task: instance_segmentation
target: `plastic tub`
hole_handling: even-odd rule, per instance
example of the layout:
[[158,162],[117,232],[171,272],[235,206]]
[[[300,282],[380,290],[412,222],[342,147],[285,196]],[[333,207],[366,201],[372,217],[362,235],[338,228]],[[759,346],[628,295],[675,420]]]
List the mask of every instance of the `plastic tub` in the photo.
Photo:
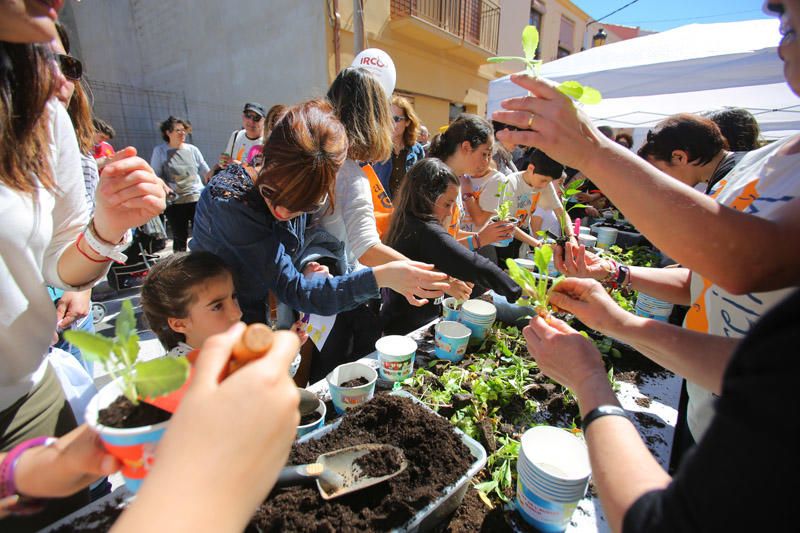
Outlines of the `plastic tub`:
[[[419,511],[404,525],[391,531],[398,533],[414,533],[422,531],[431,531],[440,523],[449,516],[460,506],[469,487],[469,481],[485,466],[487,458],[486,452],[482,445],[462,432],[457,427],[452,428],[458,434],[464,444],[469,448],[474,460],[467,472],[452,485],[445,488],[441,496]],[[319,439],[340,425],[342,418],[333,423],[306,435],[297,441],[299,443]],[[427,409],[433,411],[417,398],[405,391],[395,391],[389,394],[408,398]]]

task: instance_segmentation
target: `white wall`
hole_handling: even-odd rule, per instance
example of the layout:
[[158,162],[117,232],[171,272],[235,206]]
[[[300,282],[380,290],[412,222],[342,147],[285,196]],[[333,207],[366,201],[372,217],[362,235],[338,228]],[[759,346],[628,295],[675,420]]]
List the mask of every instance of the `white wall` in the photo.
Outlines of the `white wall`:
[[[215,161],[232,130],[241,126],[241,111],[244,101],[258,101],[268,108],[276,103],[292,104],[311,97],[324,95],[327,86],[326,11],[324,2],[308,0],[165,0],[95,0],[67,3],[62,18],[73,35],[74,51],[84,62],[90,80],[186,95],[186,113],[194,126],[193,140],[210,162]],[[161,140],[154,123],[152,142],[138,148],[147,158],[153,145]]]

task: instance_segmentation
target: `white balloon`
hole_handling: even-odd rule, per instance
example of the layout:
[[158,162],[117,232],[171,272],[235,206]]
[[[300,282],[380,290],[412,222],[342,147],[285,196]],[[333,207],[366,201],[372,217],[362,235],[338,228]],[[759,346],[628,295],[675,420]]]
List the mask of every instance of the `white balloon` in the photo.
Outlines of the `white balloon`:
[[388,97],[390,98],[394,90],[396,82],[396,70],[392,59],[385,51],[375,48],[370,48],[362,51],[355,57],[351,66],[356,67],[364,68],[370,71],[374,74],[381,84]]

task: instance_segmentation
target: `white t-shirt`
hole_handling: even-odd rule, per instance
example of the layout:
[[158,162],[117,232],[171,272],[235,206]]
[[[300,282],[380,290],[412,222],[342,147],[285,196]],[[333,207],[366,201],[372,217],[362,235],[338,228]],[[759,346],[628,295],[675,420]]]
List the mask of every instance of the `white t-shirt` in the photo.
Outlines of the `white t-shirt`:
[[331,214],[327,204],[315,216],[323,229],[345,244],[348,267],[352,271],[363,267],[357,261],[366,251],[380,242],[380,238],[377,230],[369,180],[355,160],[347,159],[337,174],[335,188],[334,205],[335,209]]
[[[508,182],[506,177],[501,173],[496,171],[481,178],[476,178],[469,176],[465,176],[471,184],[473,192],[477,193],[478,197],[478,204],[482,210],[489,212],[495,212],[500,204],[499,191],[500,184]],[[461,206],[461,230],[468,232],[476,232],[481,229],[474,222],[467,209]],[[508,191],[505,197],[510,198]]]
[[226,145],[225,153],[229,153],[232,159],[245,163],[250,163],[254,155],[262,152],[263,136],[255,139],[249,139],[246,134],[246,130],[242,129],[241,130],[233,131]]
[[529,228],[530,216],[539,209],[553,213],[561,204],[552,182],[541,188],[533,188],[525,181],[523,176],[525,172],[521,171],[508,176],[507,196],[512,199],[512,213],[519,221],[519,227]]
[[52,102],[47,107],[50,125],[50,139],[51,167],[59,191],[53,194],[42,188],[37,191],[36,197],[13,190],[0,183],[0,213],[4,213],[0,230],[0,410],[4,410],[29,392],[43,377],[46,366],[45,360],[56,326],[56,311],[47,289],[47,285],[65,289],[78,290],[92,286],[71,287],[58,276],[57,263],[65,249],[74,242],[89,221],[79,150],[73,127],[66,110],[59,104]]
[[[786,155],[775,155],[789,141],[791,137],[747,154],[731,172],[714,187],[711,196],[722,204],[758,217],[770,219],[789,202],[800,196],[800,154]],[[768,292],[733,295],[693,271],[691,281],[691,307],[685,318],[684,327],[696,331],[736,338],[744,337],[762,316],[795,289],[789,288]],[[687,386],[689,395],[688,422],[693,437],[698,442],[708,427],[714,414],[713,394],[690,382]],[[795,243],[775,243],[781,247]],[[741,268],[731,264],[730,268]]]

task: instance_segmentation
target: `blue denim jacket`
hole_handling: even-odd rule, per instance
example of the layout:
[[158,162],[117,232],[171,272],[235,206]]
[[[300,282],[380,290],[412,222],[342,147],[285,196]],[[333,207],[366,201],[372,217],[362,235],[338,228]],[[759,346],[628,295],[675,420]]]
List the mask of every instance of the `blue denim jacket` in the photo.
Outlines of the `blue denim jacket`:
[[285,222],[274,218],[247,174],[239,167],[229,167],[228,171],[218,173],[205,188],[197,205],[190,249],[214,253],[223,259],[234,272],[239,300],[246,322],[265,321],[268,291],[272,291],[281,302],[298,311],[323,315],[333,315],[356,307],[367,300],[381,296],[372,269],[365,269],[341,277],[306,279],[293,264],[293,257],[303,248],[306,214]]

